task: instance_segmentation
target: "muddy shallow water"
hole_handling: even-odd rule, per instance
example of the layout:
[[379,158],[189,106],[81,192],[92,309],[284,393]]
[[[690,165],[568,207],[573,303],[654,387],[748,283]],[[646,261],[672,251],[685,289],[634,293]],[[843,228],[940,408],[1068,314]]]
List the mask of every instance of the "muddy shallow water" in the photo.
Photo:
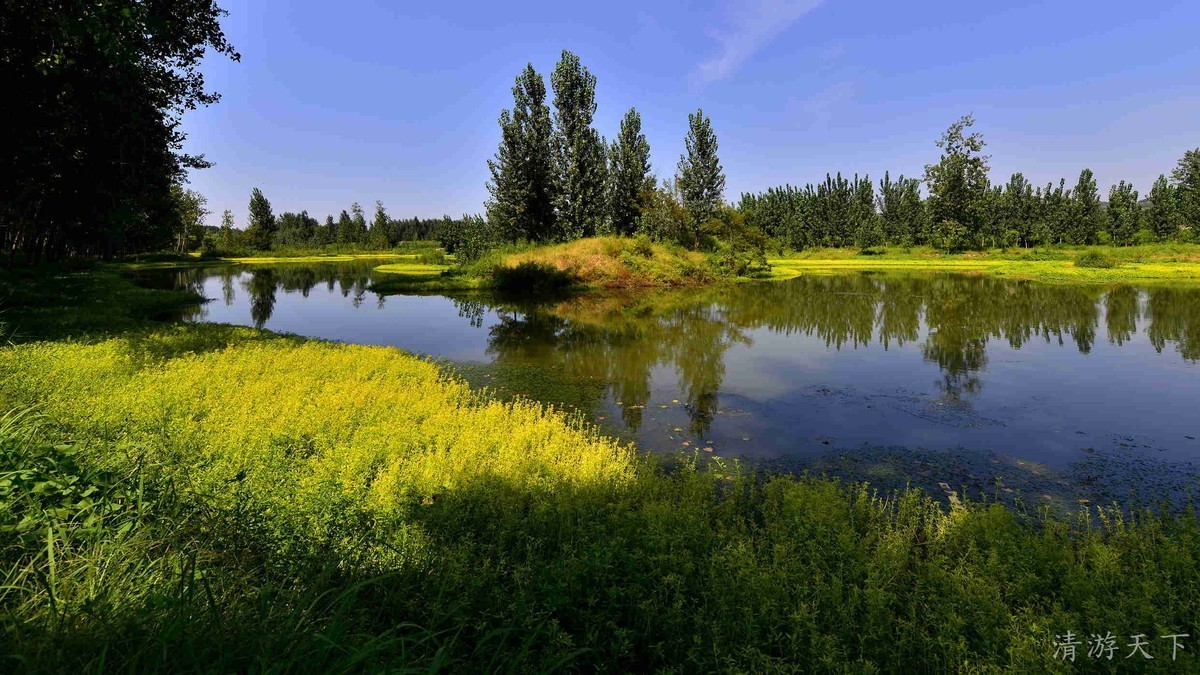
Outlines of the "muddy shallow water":
[[357,343],[390,345],[452,361],[472,381],[506,395],[526,395],[558,404],[651,451],[736,457],[765,467],[830,473],[883,486],[918,484],[937,491],[956,490],[994,496],[1095,502],[1186,498],[1200,469],[1200,287],[1071,286],[952,274],[847,274],[709,288],[590,294],[540,303],[487,296],[379,296],[369,291],[373,262],[220,267],[139,275],[144,284],[194,288],[213,301],[177,319],[230,323]]

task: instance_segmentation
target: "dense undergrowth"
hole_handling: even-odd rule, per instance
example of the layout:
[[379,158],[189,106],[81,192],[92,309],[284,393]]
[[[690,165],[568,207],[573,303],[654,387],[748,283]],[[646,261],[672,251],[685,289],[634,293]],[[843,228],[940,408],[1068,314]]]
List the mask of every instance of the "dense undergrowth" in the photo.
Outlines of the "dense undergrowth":
[[[1200,609],[1200,531],[1193,516],[1087,510],[1072,516],[1020,512],[997,504],[939,503],[915,491],[885,496],[828,479],[754,475],[717,459],[701,469],[685,456],[667,468],[557,412],[529,402],[502,402],[472,390],[433,364],[391,348],[333,344],[220,325],[156,325],[137,321],[117,301],[83,337],[33,335],[0,351],[0,403],[14,411],[0,425],[0,670],[99,671],[422,670],[912,671],[1067,670],[1054,659],[1054,634],[1151,635],[1157,661],[1123,661],[1120,668],[1195,670],[1193,653],[1171,662],[1156,636],[1195,631]],[[83,292],[65,299],[87,308]],[[115,276],[96,288],[116,291]]]

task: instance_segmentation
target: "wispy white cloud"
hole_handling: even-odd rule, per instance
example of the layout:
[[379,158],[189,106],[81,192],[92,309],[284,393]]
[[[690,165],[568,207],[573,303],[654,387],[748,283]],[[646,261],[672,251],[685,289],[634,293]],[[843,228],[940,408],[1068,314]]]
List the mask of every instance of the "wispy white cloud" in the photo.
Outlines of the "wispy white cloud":
[[733,73],[759,50],[797,21],[821,4],[824,0],[734,0],[726,8],[724,25],[709,31],[719,47],[718,53],[699,64],[692,77],[693,83],[701,87],[724,78]]
[[810,128],[825,128],[839,111],[852,102],[856,95],[857,89],[856,83],[851,80],[843,80],[834,83],[808,97],[795,102],[795,108],[799,113],[799,121],[805,121]]

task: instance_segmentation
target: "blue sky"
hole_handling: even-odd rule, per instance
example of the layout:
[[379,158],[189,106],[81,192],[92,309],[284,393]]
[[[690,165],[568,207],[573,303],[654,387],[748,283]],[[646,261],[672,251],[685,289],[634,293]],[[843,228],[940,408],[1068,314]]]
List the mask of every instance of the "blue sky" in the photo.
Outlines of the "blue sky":
[[672,175],[682,149],[688,113],[701,106],[712,119],[728,179],[726,199],[774,185],[820,181],[826,172],[920,175],[924,164],[937,160],[936,138],[956,117],[971,111],[988,143],[994,183],[1022,170],[1036,185],[1092,167],[1103,191],[1118,179],[1132,180],[1142,192],[1188,148],[1200,146],[1200,2],[866,2],[858,0],[721,0],[706,2],[439,2],[226,0],[225,31],[244,57],[239,64],[211,56],[204,65],[209,85],[224,95],[221,103],[186,116],[187,151],[205,154],[217,166],[192,174],[191,187],[207,196],[213,225],[226,207],[244,227],[251,188],[261,187],[278,212],[306,210],[320,219],[360,201],[367,209],[380,198],[394,218],[482,212],[488,159],[498,143],[497,114],[511,103],[511,82],[527,61],[547,77],[563,48],[573,50],[598,78],[596,127],[611,139],[626,108],[638,107],[658,176]]

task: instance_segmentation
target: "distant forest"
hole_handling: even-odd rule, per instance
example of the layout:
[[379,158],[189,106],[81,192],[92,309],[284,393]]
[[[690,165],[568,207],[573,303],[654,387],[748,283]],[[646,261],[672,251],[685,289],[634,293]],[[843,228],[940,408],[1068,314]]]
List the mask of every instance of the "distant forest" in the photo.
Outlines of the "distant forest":
[[[951,126],[938,143],[943,152],[938,164],[926,165],[923,179],[885,176],[876,186],[868,176],[827,176],[823,182],[801,188],[786,185],[755,194],[743,194],[737,208],[750,224],[789,248],[858,246],[865,249],[884,244],[904,246],[927,245],[946,250],[1044,246],[1056,244],[1105,244],[1124,245],[1174,241],[1194,241],[1200,221],[1200,149],[1187,150],[1170,175],[1160,174],[1144,200],[1132,184],[1123,181],[1111,186],[1104,201],[1091,169],[1083,169],[1073,187],[1065,180],[1036,187],[1021,173],[1014,173],[1005,184],[991,185],[982,135],[965,133],[975,121],[968,115]],[[921,183],[929,192],[922,196]]]

